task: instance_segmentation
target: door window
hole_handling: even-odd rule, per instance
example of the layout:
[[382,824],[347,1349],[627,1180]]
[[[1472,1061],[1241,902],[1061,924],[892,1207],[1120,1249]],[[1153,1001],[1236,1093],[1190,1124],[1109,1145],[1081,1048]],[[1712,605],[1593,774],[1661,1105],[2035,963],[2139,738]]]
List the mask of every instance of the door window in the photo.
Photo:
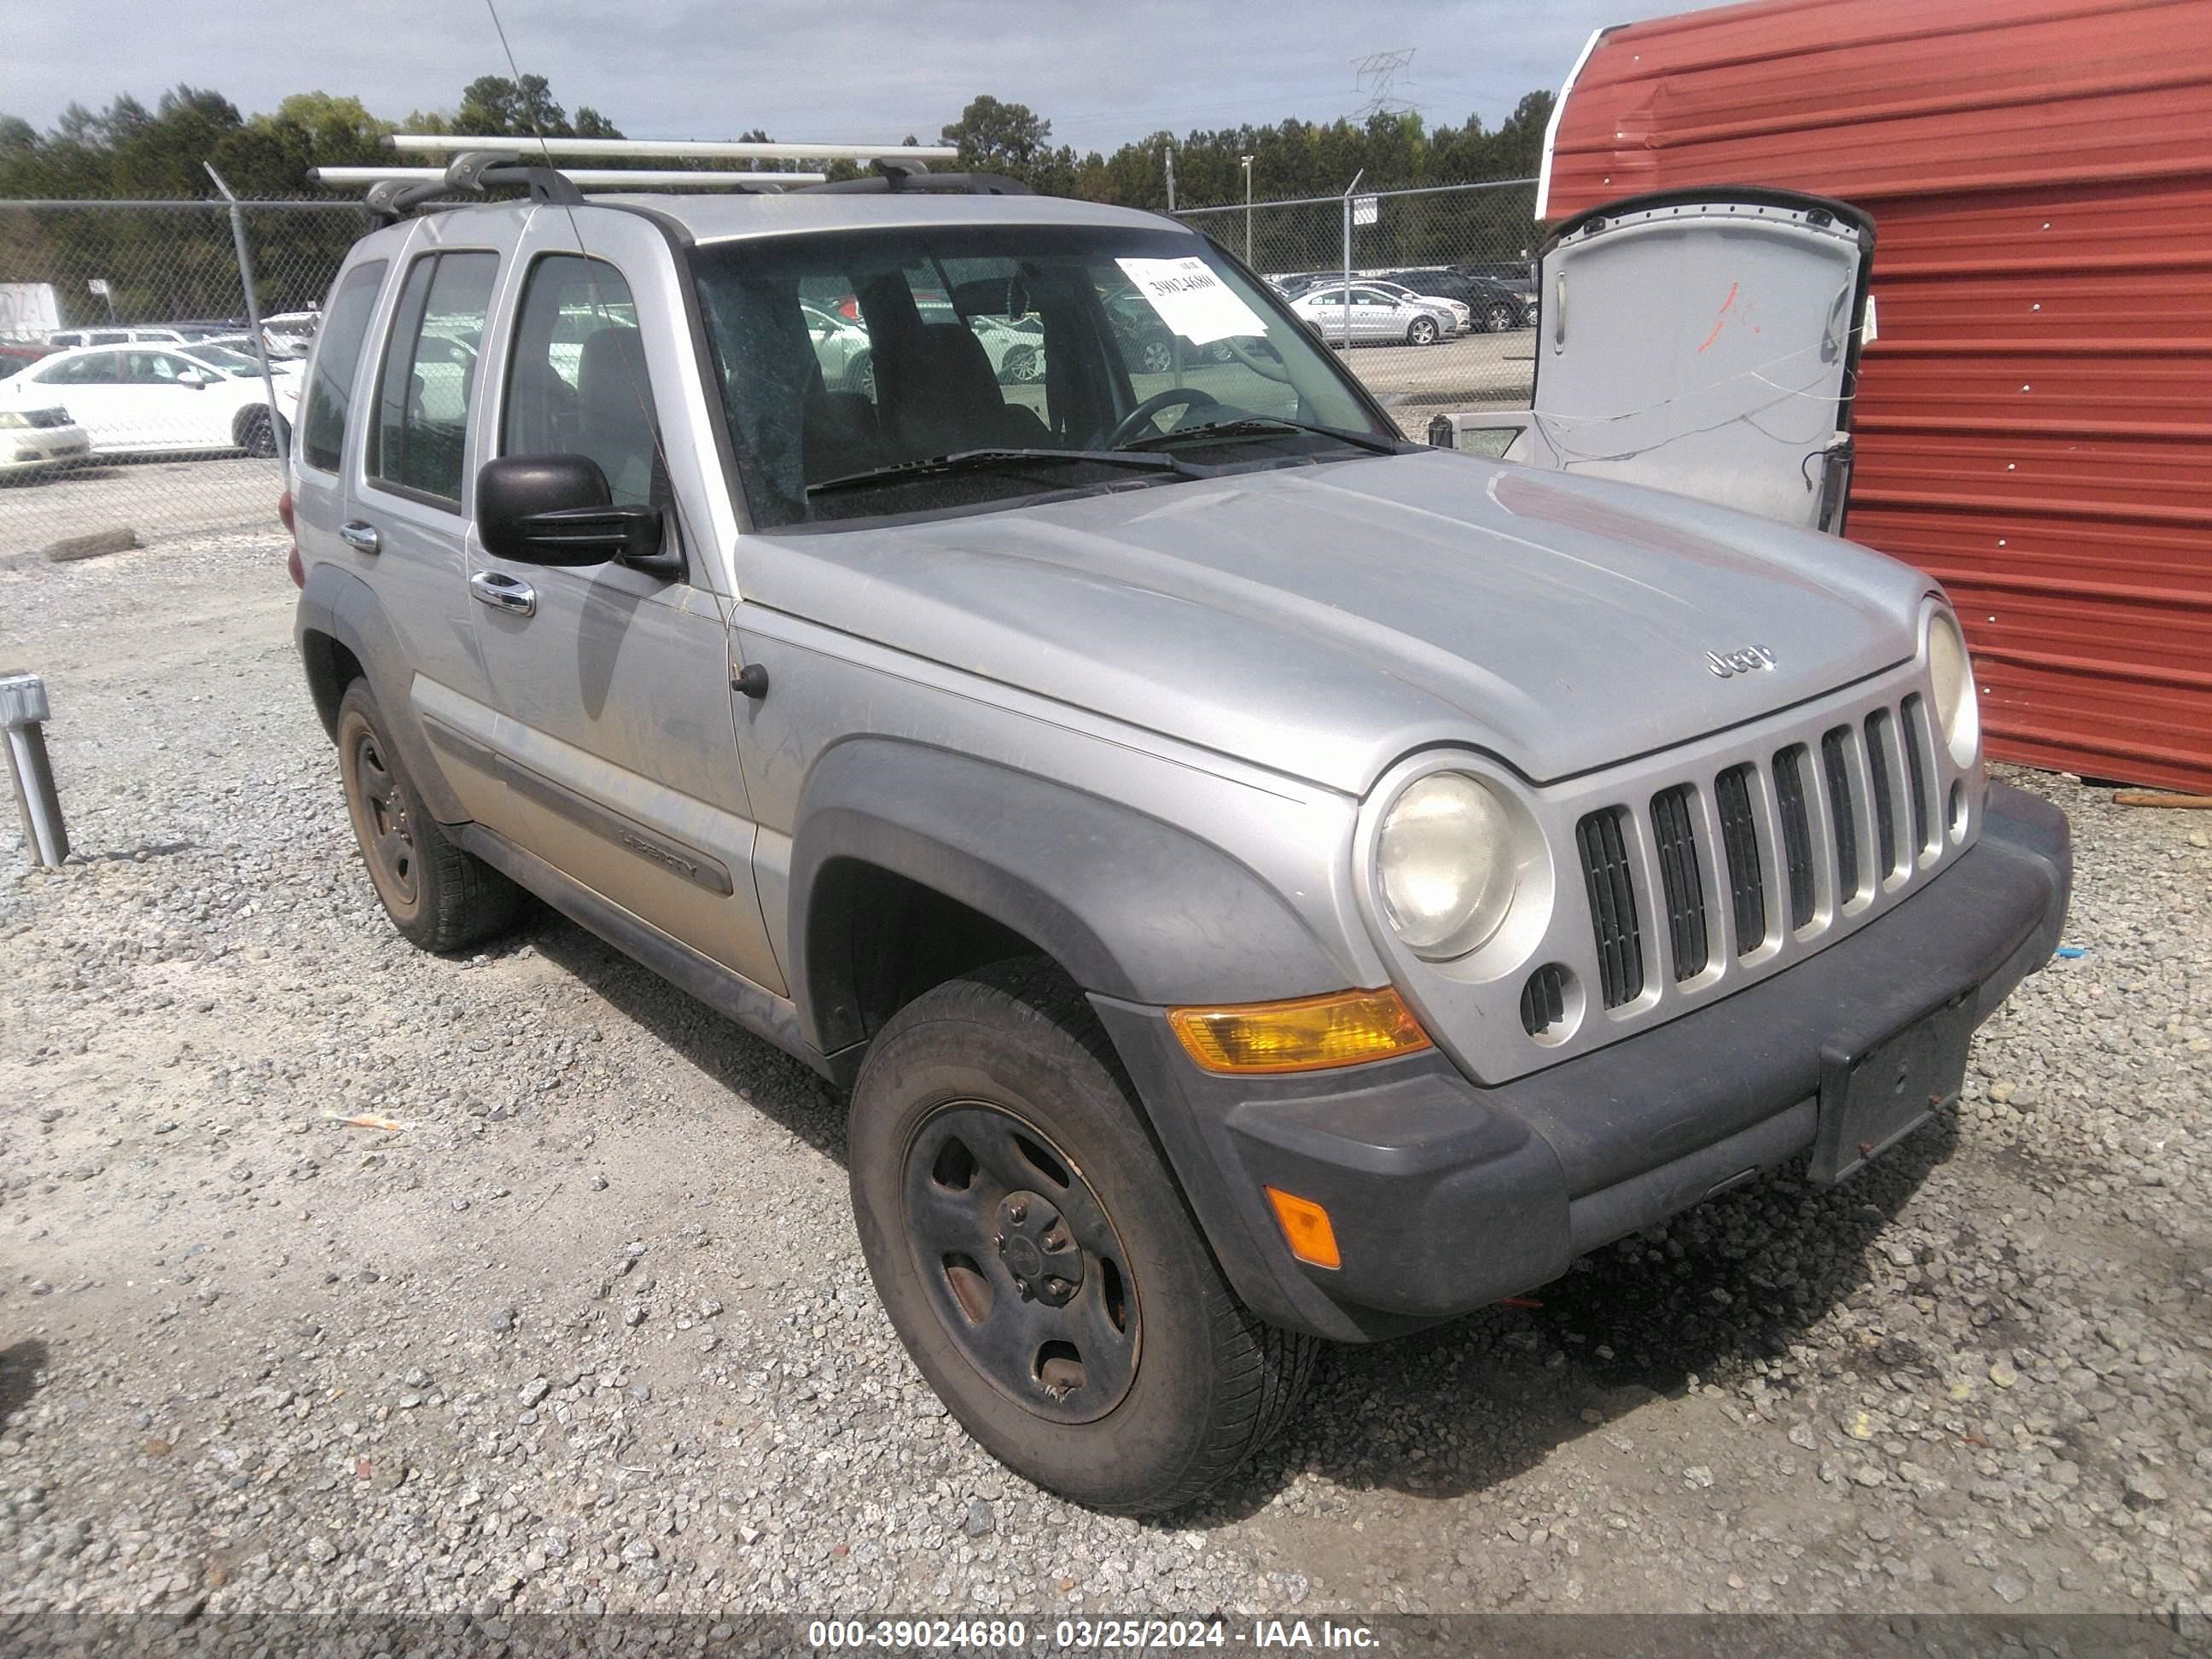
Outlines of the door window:
[[514,454],[582,453],[598,464],[607,480],[614,505],[665,506],[670,498],[641,336],[631,290],[622,275],[610,263],[579,255],[558,254],[541,258],[531,269],[517,324],[503,416],[501,453]]
[[489,252],[450,252],[423,255],[409,269],[380,367],[376,420],[367,470],[371,477],[441,506],[459,507],[464,475],[467,425],[483,329],[496,276],[497,255]]
[[331,301],[301,416],[300,456],[303,463],[325,471],[337,471],[343,453],[348,412],[373,307],[388,266],[380,259],[359,265],[348,275]]
[[177,384],[185,374],[194,372],[194,366],[181,359],[166,353],[149,351],[134,351],[127,354],[128,369],[127,378],[132,384],[172,386]]

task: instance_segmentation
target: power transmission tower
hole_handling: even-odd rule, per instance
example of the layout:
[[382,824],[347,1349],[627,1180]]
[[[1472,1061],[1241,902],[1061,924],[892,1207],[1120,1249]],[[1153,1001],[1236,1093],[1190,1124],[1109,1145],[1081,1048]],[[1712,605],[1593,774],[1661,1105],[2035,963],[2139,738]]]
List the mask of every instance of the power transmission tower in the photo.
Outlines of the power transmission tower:
[[1376,115],[1408,113],[1416,107],[1412,100],[1394,94],[1392,89],[1395,77],[1411,64],[1419,48],[1406,48],[1374,52],[1352,60],[1357,89],[1367,94],[1367,100],[1354,112],[1352,118],[1362,125]]

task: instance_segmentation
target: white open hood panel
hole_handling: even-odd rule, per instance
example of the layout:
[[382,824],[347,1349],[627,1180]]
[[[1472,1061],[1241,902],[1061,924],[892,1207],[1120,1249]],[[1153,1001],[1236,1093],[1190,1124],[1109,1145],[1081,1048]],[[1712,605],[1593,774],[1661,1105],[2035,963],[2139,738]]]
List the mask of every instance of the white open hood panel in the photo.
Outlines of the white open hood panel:
[[1468,435],[1481,428],[1518,432],[1505,457],[1534,465],[1662,489],[1803,526],[1840,532],[1850,468],[1849,415],[1867,323],[1874,228],[1868,216],[1838,202],[1777,190],[1727,187],[1631,198],[1595,209],[1564,223],[1543,244],[1532,410],[1439,417],[1431,441],[1475,448]]

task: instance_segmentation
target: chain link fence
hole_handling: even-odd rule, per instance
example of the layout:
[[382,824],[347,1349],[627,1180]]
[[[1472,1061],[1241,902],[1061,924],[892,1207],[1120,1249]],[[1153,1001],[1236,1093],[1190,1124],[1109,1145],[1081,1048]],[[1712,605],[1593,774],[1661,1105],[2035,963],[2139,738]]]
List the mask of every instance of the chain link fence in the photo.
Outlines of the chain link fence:
[[[329,283],[365,221],[357,198],[239,204],[237,222],[223,201],[0,203],[0,560],[82,538],[130,532],[141,544],[202,531],[274,526],[282,477],[279,458],[297,406],[301,371]],[[238,247],[243,239],[258,301],[267,374],[252,327]]]
[[1348,364],[1393,413],[1407,437],[1421,440],[1433,415],[1447,410],[1526,407],[1532,392],[1536,299],[1534,180],[1520,180],[1182,210],[1175,216],[1240,256],[1277,286],[1310,326],[1334,347],[1346,347]]
[[[301,367],[331,281],[365,221],[357,198],[240,203],[238,214],[263,321],[270,379],[254,346],[231,210],[222,201],[0,203],[0,560],[88,536],[130,532],[143,545],[182,533],[271,525],[282,482],[278,456],[297,406]],[[1335,346],[1416,441],[1437,411],[1526,406],[1534,359],[1534,181],[1515,181],[1183,210],[1177,216],[1237,253],[1278,285],[1311,327]]]

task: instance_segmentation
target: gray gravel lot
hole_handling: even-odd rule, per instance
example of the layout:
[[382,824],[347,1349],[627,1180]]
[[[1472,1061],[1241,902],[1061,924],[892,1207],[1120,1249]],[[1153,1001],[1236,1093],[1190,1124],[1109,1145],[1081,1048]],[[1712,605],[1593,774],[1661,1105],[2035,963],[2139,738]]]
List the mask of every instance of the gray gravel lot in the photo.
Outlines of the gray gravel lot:
[[386,926],[352,853],[335,774],[291,649],[283,544],[260,535],[202,538],[87,563],[0,571],[0,653],[49,676],[58,718],[49,731],[80,855],[62,872],[30,872],[12,822],[0,831],[0,1608],[911,1610],[2212,1610],[2212,1256],[2203,1198],[2212,1166],[2212,859],[2204,814],[2118,810],[2068,779],[2019,774],[2073,815],[2080,879],[2066,959],[2029,981],[1980,1038],[1962,1109],[1838,1192],[1778,1175],[1598,1255],[1517,1306],[1390,1346],[1329,1352],[1302,1418],[1214,1504],[1164,1526],[1099,1518],[1037,1494],[975,1450],[919,1382],[872,1299],[846,1206],[839,1099],[809,1074],[553,917],[466,961],[416,955]]

